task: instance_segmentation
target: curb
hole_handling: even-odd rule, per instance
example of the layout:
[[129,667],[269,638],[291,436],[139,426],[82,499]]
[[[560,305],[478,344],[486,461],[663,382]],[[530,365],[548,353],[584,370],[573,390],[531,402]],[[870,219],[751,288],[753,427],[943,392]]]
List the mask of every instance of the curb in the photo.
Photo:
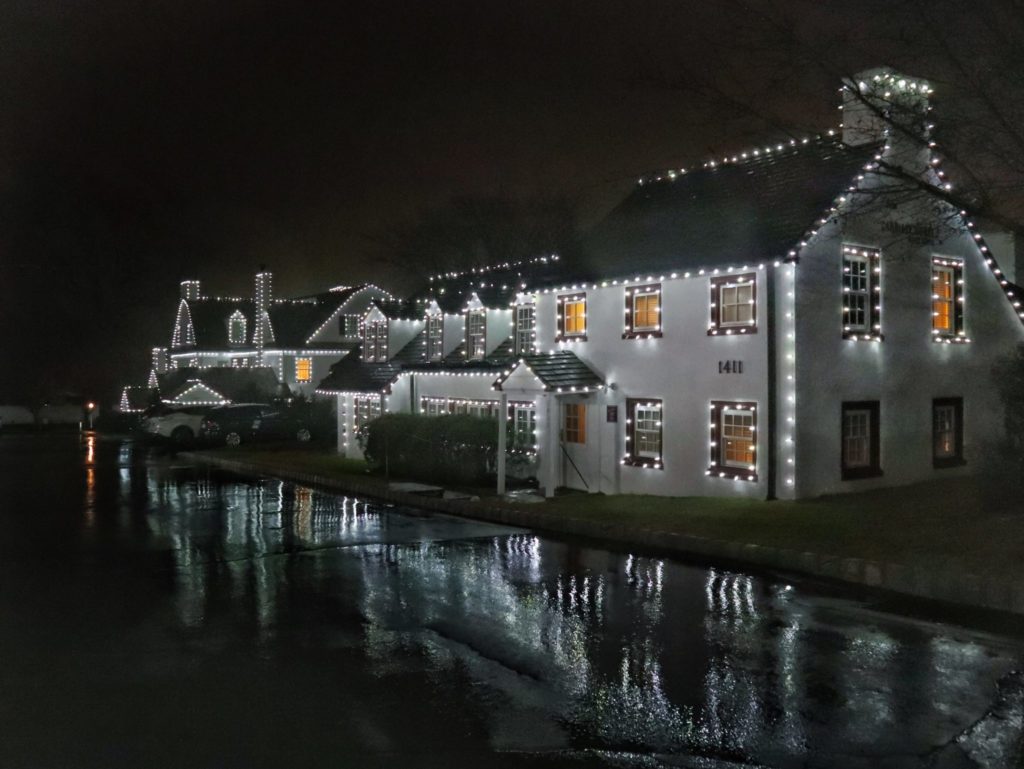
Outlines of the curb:
[[462,517],[562,534],[573,534],[626,546],[648,548],[676,555],[720,560],[795,573],[927,600],[1024,615],[1024,585],[995,580],[968,573],[944,573],[901,564],[825,554],[648,529],[632,529],[625,526],[563,516],[545,515],[534,511],[419,495],[389,489],[353,478],[337,478],[278,468],[269,463],[263,464],[183,452],[180,457],[245,475],[269,476],[300,483]]

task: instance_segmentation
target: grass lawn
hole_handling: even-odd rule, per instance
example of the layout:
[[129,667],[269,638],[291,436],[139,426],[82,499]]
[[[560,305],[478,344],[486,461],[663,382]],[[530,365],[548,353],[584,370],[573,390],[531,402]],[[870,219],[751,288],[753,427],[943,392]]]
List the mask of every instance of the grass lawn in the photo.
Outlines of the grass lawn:
[[[980,481],[967,477],[955,477],[911,486],[792,502],[699,497],[675,498],[641,495],[565,494],[543,504],[522,505],[534,512],[574,517],[713,538],[774,546],[846,557],[851,556],[1024,581],[1024,501],[1010,496],[996,497],[989,488],[983,495]],[[385,482],[379,474],[370,475],[364,461],[341,458],[325,450],[270,447],[216,451],[222,456],[276,467],[339,477],[352,475]],[[493,490],[470,490],[486,497]],[[488,503],[499,502],[492,495]]]

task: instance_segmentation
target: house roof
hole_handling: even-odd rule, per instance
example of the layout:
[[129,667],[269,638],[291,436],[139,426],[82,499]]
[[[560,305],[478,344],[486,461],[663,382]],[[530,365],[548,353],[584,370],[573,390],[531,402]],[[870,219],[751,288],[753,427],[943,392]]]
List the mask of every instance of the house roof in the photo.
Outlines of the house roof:
[[340,392],[351,392],[374,393],[386,392],[401,372],[402,366],[393,362],[381,363],[364,362],[361,358],[361,350],[357,348],[352,350],[343,358],[332,366],[327,377],[322,380],[317,387],[317,392],[325,393]]
[[188,307],[195,335],[196,345],[188,349],[205,350],[222,350],[230,348],[228,320],[236,310],[241,312],[246,319],[247,344],[252,335],[254,311],[253,302],[249,300],[234,301],[215,299],[201,299],[188,301]]
[[256,401],[273,397],[277,394],[279,384],[274,370],[270,367],[248,368],[216,367],[203,369],[186,367],[177,369],[158,375],[161,394],[165,400],[172,400],[195,384],[193,380],[198,380],[231,401]]
[[500,390],[502,383],[519,367],[525,365],[541,382],[546,390],[557,391],[593,389],[602,385],[603,381],[589,366],[577,357],[575,353],[569,350],[563,350],[548,354],[534,354],[522,356],[508,372],[500,377],[495,386]]
[[662,175],[659,180],[644,181],[583,238],[584,272],[615,278],[640,271],[659,271],[678,268],[711,268],[785,257],[802,236],[852,183],[879,150],[876,144],[848,147],[837,137],[828,137],[762,154],[740,162],[721,164],[695,171]]

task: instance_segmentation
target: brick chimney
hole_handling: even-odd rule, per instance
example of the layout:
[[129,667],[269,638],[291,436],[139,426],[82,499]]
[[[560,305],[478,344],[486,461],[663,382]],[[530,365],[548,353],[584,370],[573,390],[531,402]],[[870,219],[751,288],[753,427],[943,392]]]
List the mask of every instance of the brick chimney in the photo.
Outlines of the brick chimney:
[[263,351],[266,344],[273,342],[273,332],[270,320],[269,311],[273,302],[272,273],[266,269],[265,265],[261,265],[260,270],[255,276],[254,297],[254,315],[255,325],[253,337],[253,342],[256,349],[258,366],[263,366]]
[[891,149],[886,160],[891,163],[898,163],[908,170],[925,171],[928,159],[927,144],[931,130],[929,96],[933,91],[929,83],[919,78],[902,75],[887,67],[880,67],[859,72],[851,82],[843,82],[843,142],[851,146],[888,140]]
[[199,280],[185,280],[180,283],[180,298],[189,301],[199,300],[201,297],[201,284]]

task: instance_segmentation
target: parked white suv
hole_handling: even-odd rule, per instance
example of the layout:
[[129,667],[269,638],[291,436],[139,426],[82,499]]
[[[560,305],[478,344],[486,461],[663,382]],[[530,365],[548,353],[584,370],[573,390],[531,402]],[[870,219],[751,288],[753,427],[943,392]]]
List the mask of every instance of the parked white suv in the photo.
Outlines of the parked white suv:
[[161,411],[146,418],[143,423],[143,430],[148,435],[167,439],[179,446],[191,444],[199,434],[200,425],[204,417],[209,411],[209,407],[186,407]]

